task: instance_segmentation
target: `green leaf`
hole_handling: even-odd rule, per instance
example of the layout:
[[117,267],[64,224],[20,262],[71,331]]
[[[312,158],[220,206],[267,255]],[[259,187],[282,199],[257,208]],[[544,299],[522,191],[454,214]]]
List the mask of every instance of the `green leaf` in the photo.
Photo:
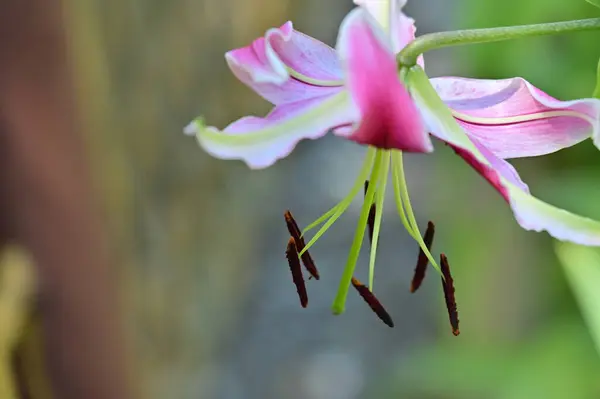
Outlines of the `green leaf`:
[[585,0],[589,3],[597,7],[600,7],[600,0]]
[[558,241],[555,245],[555,249],[572,289],[581,309],[582,314],[588,326],[589,331],[595,343],[599,354],[600,354],[600,291],[598,288],[600,285],[600,253],[597,249]]

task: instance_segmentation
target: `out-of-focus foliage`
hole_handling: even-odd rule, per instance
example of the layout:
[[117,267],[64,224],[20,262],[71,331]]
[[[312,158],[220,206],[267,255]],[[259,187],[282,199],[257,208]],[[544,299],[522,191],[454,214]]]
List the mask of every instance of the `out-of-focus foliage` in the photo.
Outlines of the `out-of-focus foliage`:
[[14,349],[22,339],[34,289],[33,265],[29,256],[18,247],[10,246],[3,249],[0,260],[0,397],[4,399],[17,399],[13,377],[12,366],[12,355]]
[[596,87],[593,94],[595,98],[600,98],[600,62],[599,60],[597,71],[597,78]]
[[594,6],[600,7],[600,0],[585,0],[587,1],[591,4],[596,5]]
[[598,288],[600,285],[600,253],[597,249],[565,243],[557,243],[556,247],[556,251],[575,296],[578,300],[583,315],[587,323],[591,335],[595,342],[599,355],[600,353],[600,291]]
[[[200,150],[194,140],[182,134],[182,128],[199,113],[209,116],[211,123],[221,127],[243,114],[265,114],[269,105],[233,78],[223,57],[226,51],[241,45],[295,16],[306,16],[316,1],[304,1],[302,11],[295,11],[295,2],[288,0],[187,0],[174,2],[135,0],[66,0],[72,47],[93,164],[106,207],[107,223],[126,285],[126,302],[144,398],[209,398],[218,396],[219,385],[226,385],[229,347],[242,336],[240,326],[251,287],[262,277],[260,240],[265,216],[257,211],[257,204],[268,204],[280,197],[280,173],[273,171],[253,174],[240,163],[215,160]],[[342,12],[343,3],[319,6],[319,17],[311,17],[313,25]],[[322,24],[334,33],[336,28],[333,22]],[[276,210],[278,223],[283,211]]]
[[[593,94],[595,98],[600,98],[600,61],[599,61],[597,69],[597,74],[596,87]],[[590,3],[598,7],[600,7],[600,0],[586,0]]]

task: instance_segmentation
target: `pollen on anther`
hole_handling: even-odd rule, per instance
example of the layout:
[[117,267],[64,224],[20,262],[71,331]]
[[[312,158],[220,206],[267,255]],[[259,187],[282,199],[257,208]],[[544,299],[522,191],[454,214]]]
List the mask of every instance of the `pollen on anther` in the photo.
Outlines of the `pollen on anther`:
[[[298,253],[302,251],[306,245],[299,228],[294,218],[289,210],[286,210],[284,214],[285,219],[288,230],[291,236],[294,238],[296,245]],[[304,266],[311,276],[318,280],[320,277],[314,261],[308,251],[305,251],[301,256],[302,262]]]
[[384,323],[390,327],[395,327],[392,319],[378,299],[375,296],[369,289],[368,287],[363,284],[357,279],[353,277],[351,280],[352,286],[356,289],[359,294],[372,310]]
[[[422,248],[421,248],[419,252],[417,263],[415,269],[413,278],[411,282],[410,291],[412,293],[416,292],[424,279],[429,260]],[[432,246],[435,230],[435,226],[433,222],[429,221],[426,231],[423,237],[423,240],[428,251],[430,251]]]
[[440,254],[440,266],[443,274],[442,285],[446,304],[453,335],[457,336],[460,334],[459,325],[459,321],[456,301],[455,296],[455,290],[447,258],[444,254]]
[[[374,228],[376,212],[376,207],[375,203],[372,203],[370,207],[369,213],[367,221],[369,232],[369,240],[371,244],[373,240]],[[364,184],[364,196],[365,194],[365,197],[369,187],[369,182],[367,179]]]
[[291,236],[287,244],[286,255],[292,276],[293,282],[295,284],[296,288],[300,301],[302,307],[305,308],[307,307],[308,300],[306,288],[301,268],[295,239]]

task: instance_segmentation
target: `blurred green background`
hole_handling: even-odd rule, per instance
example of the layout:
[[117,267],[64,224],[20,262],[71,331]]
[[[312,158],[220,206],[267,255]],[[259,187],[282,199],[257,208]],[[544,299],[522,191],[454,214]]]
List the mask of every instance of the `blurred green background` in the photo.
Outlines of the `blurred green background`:
[[[407,293],[417,250],[402,228],[390,201],[386,210],[376,273],[378,295],[397,322],[393,330],[381,324],[359,298],[350,298],[345,315],[331,316],[330,305],[350,246],[359,203],[311,251],[324,275],[321,281],[309,284],[310,308],[300,309],[284,256],[287,234],[281,214],[290,207],[302,225],[308,224],[345,195],[361,162],[362,148],[332,138],[302,143],[290,157],[265,171],[249,171],[242,163],[213,160],[180,131],[197,114],[205,115],[212,125],[222,126],[243,115],[266,113],[270,106],[233,78],[224,61],[224,51],[245,45],[271,27],[293,19],[295,28],[333,45],[339,23],[352,6],[351,0],[143,0],[72,0],[67,3],[73,49],[95,173],[102,188],[113,247],[122,262],[128,320],[144,394],[146,398],[301,399],[405,398],[580,399],[600,398],[600,359],[555,255],[550,237],[520,230],[502,198],[453,153],[439,146],[434,156],[408,157],[408,178],[420,224],[433,219],[438,227],[435,249],[447,253],[452,264],[462,331],[458,339],[451,335],[438,278],[432,272],[417,295]],[[589,97],[594,89],[600,34],[593,32],[444,50],[425,55],[429,76],[454,75],[482,78],[523,77],[550,94],[562,99]],[[554,21],[598,16],[599,10],[580,0],[412,0],[404,10],[417,20],[418,33],[444,30]],[[551,156],[513,162],[534,194],[554,204],[600,219],[600,155],[589,141]],[[367,261],[363,255],[360,276],[365,277]]]

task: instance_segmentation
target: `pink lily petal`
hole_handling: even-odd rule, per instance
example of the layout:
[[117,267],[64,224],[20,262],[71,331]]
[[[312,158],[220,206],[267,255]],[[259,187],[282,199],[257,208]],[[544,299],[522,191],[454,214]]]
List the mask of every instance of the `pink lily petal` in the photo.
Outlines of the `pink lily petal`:
[[300,140],[305,139],[318,139],[334,128],[352,123],[358,117],[353,111],[349,97],[347,93],[343,92],[336,95],[310,99],[277,106],[264,118],[250,116],[242,118],[234,122],[221,131],[213,127],[205,126],[201,120],[196,120],[185,128],[184,133],[196,135],[199,144],[212,156],[223,159],[241,159],[252,169],[264,169],[290,154]]
[[357,8],[348,14],[341,25],[337,45],[338,53],[347,70],[346,85],[362,117],[358,127],[350,133],[346,130],[338,130],[334,132],[358,143],[388,149],[398,149],[410,152],[431,152],[433,148],[428,134],[424,128],[418,111],[405,87],[400,81],[396,61],[389,42],[381,28],[365,9]]
[[[529,187],[522,181],[515,168],[508,162],[496,156],[484,146],[475,139],[471,137],[467,139],[473,144],[476,151],[470,151],[459,145],[452,144],[452,140],[446,143],[471,166],[481,174],[503,196],[506,201],[510,203],[510,196],[509,192],[503,184],[502,179],[504,179],[525,192],[529,194]],[[477,151],[486,162],[482,163],[480,159],[476,155]]]
[[338,93],[342,85],[342,71],[336,53],[332,48],[317,40],[293,29],[292,22],[288,22],[279,28],[269,29],[263,37],[257,39],[249,46],[230,51],[225,56],[228,64],[235,76],[267,100],[276,105]]
[[474,144],[475,148],[480,152],[490,165],[498,174],[511,183],[529,194],[529,188],[526,183],[523,182],[515,168],[508,162],[498,157],[476,139],[470,136],[470,141]]
[[600,246],[600,223],[594,220],[574,214],[544,202],[513,184],[503,176],[502,171],[481,160],[480,155],[467,149],[455,146],[457,153],[494,186],[510,205],[517,221],[522,228],[538,232],[546,231],[555,238],[564,241],[568,241],[583,245]]
[[584,245],[600,246],[600,222],[571,213],[546,203],[532,196],[527,189],[521,185],[521,181],[513,168],[507,169],[507,164],[497,164],[500,160],[492,155],[481,142],[475,144],[453,117],[450,111],[442,101],[422,70],[413,67],[409,72],[407,78],[415,101],[418,105],[424,120],[431,133],[449,144],[462,157],[496,188],[510,205],[517,221],[523,229],[537,231],[546,231],[552,236],[558,239]]
[[483,80],[448,77],[430,79],[432,84],[444,102],[454,111],[454,115],[464,129],[497,156],[501,158],[510,158],[536,156],[551,153],[576,144],[591,136],[595,138],[596,144],[600,146],[600,99],[586,99],[571,101],[560,101],[548,95],[521,78],[498,80]]

